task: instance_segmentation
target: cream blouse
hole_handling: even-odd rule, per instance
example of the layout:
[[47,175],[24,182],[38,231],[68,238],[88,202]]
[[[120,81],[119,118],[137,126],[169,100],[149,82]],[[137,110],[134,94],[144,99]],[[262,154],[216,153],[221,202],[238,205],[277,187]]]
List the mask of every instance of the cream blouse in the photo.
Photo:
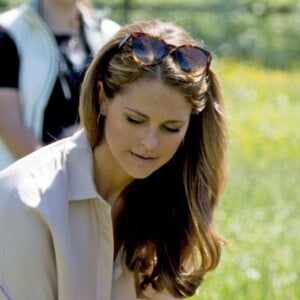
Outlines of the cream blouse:
[[[123,264],[121,253],[113,260],[113,232],[110,206],[96,191],[93,179],[93,171],[92,153],[84,131],[80,130],[74,136],[59,141],[43,148],[18,161],[0,173],[0,300],[127,300],[136,299],[133,275]],[[149,289],[146,294],[153,300],[168,300],[174,298],[166,293],[157,293]]]

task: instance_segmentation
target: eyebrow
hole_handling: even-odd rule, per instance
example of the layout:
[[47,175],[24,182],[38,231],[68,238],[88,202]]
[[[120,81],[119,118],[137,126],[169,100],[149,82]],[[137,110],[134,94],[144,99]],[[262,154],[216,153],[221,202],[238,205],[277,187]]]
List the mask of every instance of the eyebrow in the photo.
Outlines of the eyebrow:
[[[142,113],[137,110],[127,107],[125,107],[125,109],[138,115],[144,118],[148,119],[150,118],[146,115]],[[167,120],[166,123],[173,123],[180,124],[184,124],[187,122],[184,120]]]

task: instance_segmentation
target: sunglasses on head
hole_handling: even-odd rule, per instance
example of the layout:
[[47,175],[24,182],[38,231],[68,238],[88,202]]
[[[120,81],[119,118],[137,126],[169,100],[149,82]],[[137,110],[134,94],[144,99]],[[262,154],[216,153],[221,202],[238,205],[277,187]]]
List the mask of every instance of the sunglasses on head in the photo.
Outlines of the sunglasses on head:
[[133,57],[137,63],[143,67],[152,66],[160,64],[167,55],[170,55],[174,61],[181,69],[183,71],[194,76],[200,76],[204,74],[206,75],[212,59],[212,55],[206,50],[198,46],[188,45],[182,45],[177,47],[173,45],[168,44],[163,40],[155,36],[153,36],[147,33],[135,32],[128,35],[125,39],[120,42],[118,50],[121,50],[125,44],[131,41],[131,48],[133,55]]

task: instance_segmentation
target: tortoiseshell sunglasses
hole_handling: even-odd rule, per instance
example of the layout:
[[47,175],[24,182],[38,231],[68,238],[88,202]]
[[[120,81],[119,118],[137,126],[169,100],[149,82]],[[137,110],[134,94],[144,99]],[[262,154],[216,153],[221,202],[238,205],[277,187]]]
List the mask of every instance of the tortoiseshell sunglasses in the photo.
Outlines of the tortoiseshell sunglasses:
[[127,42],[131,41],[130,47],[131,47],[135,61],[143,67],[152,66],[160,64],[167,55],[170,55],[174,61],[181,69],[183,71],[194,76],[200,76],[207,73],[212,59],[212,56],[210,52],[198,46],[190,45],[182,45],[177,47],[166,42],[158,37],[145,33],[139,32],[135,32],[130,34],[120,42],[118,49],[121,50]]

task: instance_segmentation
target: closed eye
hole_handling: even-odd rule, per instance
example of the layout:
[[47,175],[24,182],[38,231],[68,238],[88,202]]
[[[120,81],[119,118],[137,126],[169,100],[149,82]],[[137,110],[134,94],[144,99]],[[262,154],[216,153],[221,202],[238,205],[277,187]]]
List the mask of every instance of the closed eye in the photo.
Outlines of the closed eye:
[[180,131],[181,128],[176,128],[178,127],[175,128],[167,126],[162,127],[167,131],[172,133],[176,133]]
[[136,117],[128,116],[126,118],[129,123],[134,124],[140,124],[144,122],[145,121],[141,119]]

